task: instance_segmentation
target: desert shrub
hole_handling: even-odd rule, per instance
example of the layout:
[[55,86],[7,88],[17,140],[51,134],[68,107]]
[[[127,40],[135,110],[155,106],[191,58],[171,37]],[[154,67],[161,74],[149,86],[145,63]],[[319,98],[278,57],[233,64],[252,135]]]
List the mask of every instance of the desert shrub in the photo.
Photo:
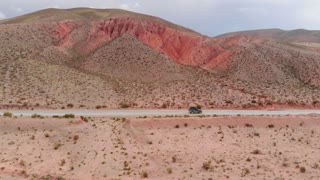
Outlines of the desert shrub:
[[120,102],[120,107],[123,108],[129,108],[131,106],[129,104],[122,102],[121,104]]
[[81,120],[85,122],[88,122],[90,120],[88,118],[81,116],[80,115]]
[[246,122],[245,127],[253,127],[253,125],[248,123],[247,124]]
[[296,102],[293,100],[289,100],[287,101],[288,105],[294,105]]
[[61,117],[65,118],[74,118],[76,116],[73,114],[66,114]]
[[59,148],[63,145],[59,143],[55,143],[54,146],[54,150],[60,149]]
[[76,141],[79,139],[79,135],[75,135],[74,137],[73,135],[73,140]]
[[68,104],[67,105],[68,108],[73,108],[74,106],[74,105],[70,103]]
[[263,153],[259,150],[257,149],[253,151],[252,150],[251,154],[258,155],[258,154],[262,154]]
[[174,164],[177,160],[177,157],[175,156],[172,157],[172,161]]
[[98,105],[97,104],[96,109],[101,109],[101,107],[102,106]]
[[42,118],[44,117],[38,114],[32,114],[31,118]]
[[306,172],[306,168],[304,167],[300,167],[300,171],[301,173],[305,173]]
[[64,166],[66,164],[66,160],[64,159],[63,158],[60,162],[60,166]]
[[202,107],[202,106],[198,104],[195,106],[199,109],[203,108]]
[[144,178],[148,178],[148,173],[145,171],[144,170],[141,174],[141,177]]
[[320,104],[320,102],[316,100],[317,101],[313,101],[312,103],[314,106],[318,104]]
[[266,105],[271,106],[273,103],[270,101],[266,101]]
[[3,115],[5,117],[12,117],[14,115],[12,113],[8,112],[4,112]]
[[273,124],[269,124],[268,127],[269,128],[274,128],[274,125]]
[[247,168],[246,168],[242,170],[242,175],[241,173],[242,177],[243,177],[249,174],[250,172],[251,171]]
[[208,171],[212,166],[211,165],[211,161],[207,161],[203,163],[202,168]]

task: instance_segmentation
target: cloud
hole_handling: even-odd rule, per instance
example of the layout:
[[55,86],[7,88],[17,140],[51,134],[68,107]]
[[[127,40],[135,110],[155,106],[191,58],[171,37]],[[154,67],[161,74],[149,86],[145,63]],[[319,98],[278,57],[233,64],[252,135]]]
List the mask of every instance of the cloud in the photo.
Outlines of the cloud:
[[127,4],[122,4],[118,7],[121,9],[128,10],[130,9],[130,6]]
[[207,35],[216,35],[232,31],[236,31],[252,29],[271,28],[294,29],[298,28],[315,29],[320,29],[320,13],[319,9],[320,5],[320,0],[236,0],[107,0],[57,0],[53,1],[33,0],[0,0],[0,18],[12,17],[50,7],[63,8],[84,7],[101,8],[99,9],[110,8],[118,8],[146,14],[160,17],[172,22],[195,30]]
[[121,9],[135,11],[141,7],[141,5],[137,2],[132,2],[130,3],[124,3],[119,5],[120,10]]
[[4,13],[0,12],[0,20],[4,19],[8,18],[7,17]]
[[24,10],[20,7],[16,7],[14,6],[10,8],[12,9],[12,10],[18,13],[24,12],[22,11]]
[[136,8],[138,8],[142,6],[137,2],[135,3],[134,3],[133,7]]

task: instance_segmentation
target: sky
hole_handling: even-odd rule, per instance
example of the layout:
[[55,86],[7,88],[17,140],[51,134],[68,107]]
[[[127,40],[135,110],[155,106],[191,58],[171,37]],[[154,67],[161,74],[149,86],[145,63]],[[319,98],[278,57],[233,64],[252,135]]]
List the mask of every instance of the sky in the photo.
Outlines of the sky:
[[107,8],[114,8],[123,9],[159,17],[172,22],[192,29],[206,35],[213,36],[229,32],[247,30],[262,29],[279,28],[287,30],[298,29],[320,30],[320,0],[0,0],[0,20],[17,16],[47,8],[60,8],[87,7],[104,9]]

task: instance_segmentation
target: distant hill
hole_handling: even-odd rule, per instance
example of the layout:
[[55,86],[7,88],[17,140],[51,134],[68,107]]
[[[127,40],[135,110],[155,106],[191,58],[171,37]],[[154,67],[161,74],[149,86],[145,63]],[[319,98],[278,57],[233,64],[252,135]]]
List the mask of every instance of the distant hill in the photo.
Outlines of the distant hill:
[[218,38],[236,36],[251,36],[257,38],[274,39],[274,40],[290,42],[303,42],[320,43],[320,31],[313,31],[301,29],[293,30],[289,31],[278,29],[266,29],[264,30],[258,30],[246,31],[229,33],[218,36],[217,35]]

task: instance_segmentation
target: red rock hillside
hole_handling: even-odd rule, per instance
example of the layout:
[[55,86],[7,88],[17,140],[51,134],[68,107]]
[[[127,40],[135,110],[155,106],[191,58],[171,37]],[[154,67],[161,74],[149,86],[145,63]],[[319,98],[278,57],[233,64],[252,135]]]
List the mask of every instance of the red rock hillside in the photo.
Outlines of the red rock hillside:
[[[195,66],[202,66],[207,68],[211,68],[218,62],[220,62],[229,57],[235,52],[227,49],[235,43],[227,44],[227,47],[223,47],[214,39],[191,32],[181,31],[161,24],[146,20],[143,20],[126,17],[119,17],[117,18],[103,19],[86,24],[86,22],[82,22],[75,24],[69,21],[66,21],[57,23],[57,31],[55,31],[56,36],[64,39],[56,46],[60,48],[73,48],[82,55],[86,56],[93,52],[100,47],[116,38],[121,36],[124,34],[128,34],[138,39],[146,45],[156,50],[164,53],[173,60],[179,64]],[[80,32],[83,33],[84,28],[88,31],[85,38],[78,38]]]

